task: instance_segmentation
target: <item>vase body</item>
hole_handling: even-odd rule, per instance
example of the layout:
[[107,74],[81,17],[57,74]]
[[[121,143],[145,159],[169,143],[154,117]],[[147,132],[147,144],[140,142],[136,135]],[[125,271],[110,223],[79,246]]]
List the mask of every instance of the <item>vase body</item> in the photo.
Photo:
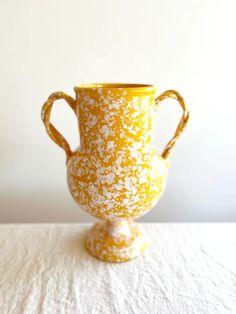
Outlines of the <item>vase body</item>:
[[105,219],[140,217],[154,206],[161,194],[166,180],[167,162],[158,153],[152,144],[154,107],[154,97],[155,89],[135,90],[131,89],[87,88],[76,90],[77,96],[77,110],[80,134],[80,148],[70,158],[67,165],[68,183],[72,196],[82,208],[98,218]]
[[[189,116],[183,99],[177,91],[168,90],[155,99],[156,88],[152,85],[134,84],[91,84],[89,85],[81,85],[75,88],[76,100],[62,92],[57,92],[49,96],[42,110],[42,118],[48,133],[52,140],[65,150],[67,158],[67,177],[69,189],[75,201],[88,213],[102,220],[91,229],[86,238],[86,248],[93,255],[102,260],[112,262],[122,262],[134,258],[146,248],[147,243],[141,229],[132,219],[140,217],[152,208],[161,196],[165,185],[168,166],[168,157],[179,136],[186,126]],[[177,100],[183,109],[183,114],[173,138],[167,145],[160,156],[152,143],[154,119],[159,103],[166,98],[173,98]],[[53,103],[62,97],[77,115],[80,138],[80,147],[73,153],[68,143],[50,122],[50,114]]]

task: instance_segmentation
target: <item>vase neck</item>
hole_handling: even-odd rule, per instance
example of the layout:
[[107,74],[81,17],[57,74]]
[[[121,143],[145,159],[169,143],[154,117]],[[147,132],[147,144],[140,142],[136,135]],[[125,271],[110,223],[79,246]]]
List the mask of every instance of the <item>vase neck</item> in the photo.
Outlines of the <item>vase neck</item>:
[[134,148],[138,148],[151,143],[152,139],[153,123],[153,116],[154,108],[153,103],[154,95],[143,95],[128,97],[118,97],[110,99],[106,97],[102,96],[98,99],[86,94],[78,100],[78,110],[80,134],[81,145],[81,149],[89,153],[98,154],[101,156],[105,156],[107,154],[112,154],[119,150],[126,149],[130,147]]

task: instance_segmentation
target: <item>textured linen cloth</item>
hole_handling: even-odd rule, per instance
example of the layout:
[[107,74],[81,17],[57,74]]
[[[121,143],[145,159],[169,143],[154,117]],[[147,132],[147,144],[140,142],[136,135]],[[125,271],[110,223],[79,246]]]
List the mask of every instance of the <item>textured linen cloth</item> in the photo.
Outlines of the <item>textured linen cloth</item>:
[[37,313],[48,313],[52,314],[65,313],[105,314],[148,313],[200,313],[213,314],[236,313],[236,224],[141,224],[150,240],[150,247],[139,257],[126,263],[116,264],[111,264],[100,261],[89,255],[83,247],[84,235],[91,225],[85,224],[36,224],[16,225],[0,225],[0,314]]

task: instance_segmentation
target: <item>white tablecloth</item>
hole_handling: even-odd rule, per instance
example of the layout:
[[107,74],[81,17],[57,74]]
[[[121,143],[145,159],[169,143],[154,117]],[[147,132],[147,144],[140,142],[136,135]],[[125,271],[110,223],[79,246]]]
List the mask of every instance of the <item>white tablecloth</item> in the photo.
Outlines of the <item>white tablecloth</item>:
[[236,313],[236,224],[142,224],[151,241],[150,246],[143,255],[130,262],[118,264],[111,264],[99,261],[88,254],[85,250],[83,244],[83,238],[90,225],[84,224],[40,224],[18,225],[0,225],[0,314],[35,313],[65,314],[76,313],[94,314],[133,313],[177,313],[181,314],[190,313],[202,313],[211,314]]

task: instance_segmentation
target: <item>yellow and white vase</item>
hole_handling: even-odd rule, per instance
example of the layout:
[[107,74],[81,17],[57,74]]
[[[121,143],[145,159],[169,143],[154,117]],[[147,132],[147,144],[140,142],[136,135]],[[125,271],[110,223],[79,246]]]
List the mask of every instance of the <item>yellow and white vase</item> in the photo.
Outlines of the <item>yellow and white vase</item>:
[[[146,240],[139,227],[132,219],[140,217],[152,208],[160,197],[165,185],[168,166],[167,158],[188,121],[189,113],[182,98],[179,93],[173,90],[168,90],[155,99],[156,88],[152,85],[132,84],[91,84],[75,87],[76,100],[62,92],[56,92],[49,97],[42,109],[42,118],[50,138],[65,150],[67,158],[67,174],[69,188],[74,199],[82,208],[92,215],[104,221],[95,224],[88,234],[86,240],[86,248],[91,254],[100,259],[111,262],[122,262],[132,259],[146,248]],[[160,155],[152,144],[153,125],[155,113],[160,102],[167,97],[176,99],[184,111],[174,136]],[[74,152],[71,151],[68,143],[50,122],[50,113],[54,101],[62,98],[65,99],[76,115],[78,119],[80,135],[80,148]]]

